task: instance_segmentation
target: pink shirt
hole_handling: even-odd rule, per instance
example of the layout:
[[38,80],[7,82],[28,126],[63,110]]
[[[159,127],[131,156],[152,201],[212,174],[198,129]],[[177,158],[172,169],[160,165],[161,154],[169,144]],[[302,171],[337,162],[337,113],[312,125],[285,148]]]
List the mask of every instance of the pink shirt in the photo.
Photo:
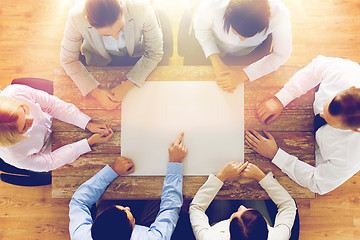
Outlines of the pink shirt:
[[50,171],[72,162],[76,160],[80,155],[92,151],[86,139],[70,144],[66,145],[51,152],[50,141],[49,137],[51,132],[52,118],[53,117],[65,122],[79,127],[84,129],[91,118],[83,113],[74,105],[63,101],[45,92],[34,89],[24,85],[10,85],[0,92],[0,96],[4,96],[19,100],[26,103],[30,108],[30,113],[34,120],[33,124],[29,130],[23,135],[29,138],[14,145],[7,147],[0,147],[0,157],[6,162],[16,167],[36,171]]

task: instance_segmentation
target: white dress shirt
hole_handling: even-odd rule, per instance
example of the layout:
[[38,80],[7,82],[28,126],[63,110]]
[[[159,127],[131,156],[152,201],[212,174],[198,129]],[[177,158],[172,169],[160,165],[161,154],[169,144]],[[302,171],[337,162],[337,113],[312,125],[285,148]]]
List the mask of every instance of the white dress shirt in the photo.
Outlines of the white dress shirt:
[[[194,234],[197,240],[230,240],[230,231],[229,229],[230,223],[229,219],[222,221],[211,226],[209,224],[209,220],[205,212],[208,207],[215,197],[223,185],[223,182],[213,175],[210,175],[208,179],[198,191],[190,205],[189,211],[191,224],[193,229]],[[268,238],[270,240],[288,240],[290,236],[292,227],[296,216],[296,206],[294,201],[288,193],[278,182],[273,176],[273,175],[270,171],[259,183],[278,207],[278,212],[276,216],[274,227],[268,226],[269,233]]]
[[281,0],[269,0],[270,10],[271,14],[268,29],[261,32],[252,37],[247,38],[243,41],[230,30],[228,34],[223,30],[224,22],[223,17],[230,0],[202,0],[197,11],[194,22],[194,27],[195,35],[203,49],[206,57],[216,53],[223,55],[227,54],[236,55],[246,55],[259,46],[271,33],[273,38],[273,52],[243,69],[251,81],[255,80],[263,76],[276,70],[287,61],[290,56],[292,49],[291,25],[289,16],[289,12]]
[[0,96],[4,96],[19,100],[27,104],[30,108],[30,114],[34,119],[33,123],[27,132],[22,134],[28,138],[19,142],[14,145],[6,147],[0,147],[0,158],[9,164],[19,168],[37,171],[47,171],[52,170],[74,161],[81,155],[90,151],[91,149],[86,139],[70,144],[66,145],[51,152],[50,137],[52,121],[52,117],[84,129],[91,118],[83,113],[74,105],[63,101],[42,91],[23,85],[8,85],[1,93],[0,91]]
[[[342,184],[360,170],[360,134],[349,130],[343,130],[331,127],[327,124],[320,128],[316,133],[316,147],[315,151],[316,159],[316,168],[301,161],[296,157],[288,154],[282,150],[280,148],[272,161],[275,164],[293,180],[302,186],[309,188],[311,191],[322,194],[328,193]],[[359,64],[346,59],[318,56],[308,65],[294,75],[276,95],[283,105],[285,106],[293,100],[319,84],[321,84],[317,93],[316,91],[313,107],[315,115],[323,112],[323,108],[326,102],[333,98],[338,93],[353,86],[360,88],[360,68]]]

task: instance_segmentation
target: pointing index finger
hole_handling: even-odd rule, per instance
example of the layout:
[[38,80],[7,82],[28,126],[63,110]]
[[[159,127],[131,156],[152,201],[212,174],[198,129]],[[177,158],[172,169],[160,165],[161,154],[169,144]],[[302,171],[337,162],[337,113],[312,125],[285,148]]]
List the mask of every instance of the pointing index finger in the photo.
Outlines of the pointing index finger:
[[184,132],[181,132],[178,137],[175,143],[175,145],[179,145],[181,143],[182,139],[183,135],[184,137]]

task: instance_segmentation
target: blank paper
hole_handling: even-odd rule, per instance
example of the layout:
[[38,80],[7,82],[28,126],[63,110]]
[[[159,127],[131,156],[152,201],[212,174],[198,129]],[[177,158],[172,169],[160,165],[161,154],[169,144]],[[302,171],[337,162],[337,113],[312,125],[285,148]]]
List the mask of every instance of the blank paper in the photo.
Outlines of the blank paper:
[[184,175],[203,175],[216,174],[228,161],[243,161],[244,157],[244,90],[243,85],[239,85],[234,93],[230,94],[223,91],[217,86],[215,81],[148,81],[142,88],[134,87],[129,91],[122,102],[121,129],[121,155],[132,159],[135,164],[135,175],[166,175],[166,169],[168,161],[168,149],[170,142],[175,140],[181,131],[185,132],[183,142],[188,148],[188,154],[183,163],[183,169]]

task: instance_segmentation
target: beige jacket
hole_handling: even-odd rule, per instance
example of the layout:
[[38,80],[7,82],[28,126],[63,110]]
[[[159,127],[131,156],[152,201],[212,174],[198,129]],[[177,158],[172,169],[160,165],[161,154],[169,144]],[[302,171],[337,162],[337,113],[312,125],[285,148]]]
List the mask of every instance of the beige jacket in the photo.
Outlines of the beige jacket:
[[[104,46],[101,36],[96,29],[91,26],[85,18],[84,9],[85,1],[80,1],[70,10],[64,33],[64,36],[61,44],[60,61],[62,66],[71,79],[73,80],[84,96],[100,85],[79,60],[80,48],[86,59],[87,64],[93,66],[105,66],[111,62],[111,58]],[[157,18],[153,9],[148,0],[126,0],[123,10],[125,21],[124,32],[125,36],[126,46],[129,56],[141,56],[145,48],[145,52],[141,58],[128,73],[126,77],[134,82],[137,86],[141,87],[148,76],[154,69],[161,60],[163,52],[163,47],[162,34],[157,22]]]
[[[208,179],[198,191],[191,203],[189,209],[190,219],[193,231],[197,240],[230,240],[230,233],[229,229],[230,223],[229,219],[217,223],[212,226],[209,225],[209,220],[205,212],[208,207],[215,197],[223,185],[223,182],[213,175],[210,175]],[[278,207],[278,212],[275,219],[274,227],[268,226],[269,233],[268,240],[288,240],[290,237],[291,231],[296,215],[296,206],[294,201],[289,194],[279,183],[270,171],[259,183]]]

